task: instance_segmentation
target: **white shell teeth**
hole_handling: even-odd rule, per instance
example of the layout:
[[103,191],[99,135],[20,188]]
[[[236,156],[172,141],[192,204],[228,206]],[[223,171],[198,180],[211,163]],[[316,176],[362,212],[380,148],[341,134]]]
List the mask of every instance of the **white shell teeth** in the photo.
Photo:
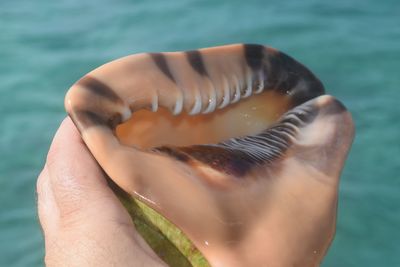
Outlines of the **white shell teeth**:
[[241,98],[240,89],[238,86],[236,86],[234,96],[231,102],[231,104],[238,102],[240,99]]
[[230,94],[229,85],[224,75],[223,80],[223,99],[222,103],[217,107],[220,109],[221,109],[227,106],[230,102]]
[[189,115],[195,115],[199,113],[201,111],[202,107],[201,95],[199,90],[196,90],[195,93],[196,94],[195,97],[195,101],[194,105],[192,109],[189,113]]
[[252,80],[250,75],[247,75],[247,79],[245,87],[246,87],[245,91],[242,97],[242,98],[246,98],[250,96],[251,96],[252,92]]
[[209,83],[210,89],[210,96],[208,101],[209,103],[207,107],[202,113],[205,114],[212,112],[216,109],[217,103],[217,97],[216,90],[212,82],[210,80],[210,85]]
[[[225,76],[222,77],[222,89],[223,91],[222,100],[220,104],[217,103],[217,95],[216,90],[212,83],[210,84],[211,88],[210,96],[208,100],[208,104],[203,111],[202,95],[199,90],[195,90],[195,101],[192,110],[187,114],[191,115],[195,115],[200,113],[205,114],[213,112],[216,108],[221,109],[229,105],[238,102],[241,98],[245,98],[249,97],[254,94],[259,94],[263,92],[264,88],[264,75],[262,71],[254,76],[250,73],[246,74],[246,81],[244,81],[242,85],[240,81],[236,75],[231,76],[231,84]],[[174,110],[174,114],[178,114],[182,111],[183,105],[183,97],[178,100]],[[231,90],[232,88],[234,91],[232,97]]]
[[154,94],[152,98],[152,104],[151,108],[152,112],[156,112],[158,109],[158,95],[156,94]]
[[261,93],[264,89],[264,76],[263,72],[259,72],[258,76],[257,74],[258,82],[257,89],[253,92],[256,94],[257,94]]
[[183,95],[181,90],[179,90],[179,95],[177,101],[176,101],[173,113],[173,115],[177,115],[180,114],[183,108]]
[[209,103],[208,107],[201,113],[206,114],[214,111],[216,107],[216,97],[212,97],[209,99]]
[[235,91],[233,99],[232,98],[231,103],[235,103],[239,101],[241,97],[240,86],[239,82],[236,76],[233,76],[235,80]]
[[252,92],[252,87],[248,86],[250,87],[247,87],[245,92],[243,96],[242,97],[242,98],[246,98],[250,96],[251,96]]
[[209,103],[208,107],[201,113],[206,114],[212,112],[216,109],[216,96],[214,93],[214,95],[210,97],[208,101]]
[[132,115],[132,111],[130,110],[128,105],[125,105],[125,107],[123,111],[122,112],[121,116],[122,122],[124,122],[128,120],[131,116]]

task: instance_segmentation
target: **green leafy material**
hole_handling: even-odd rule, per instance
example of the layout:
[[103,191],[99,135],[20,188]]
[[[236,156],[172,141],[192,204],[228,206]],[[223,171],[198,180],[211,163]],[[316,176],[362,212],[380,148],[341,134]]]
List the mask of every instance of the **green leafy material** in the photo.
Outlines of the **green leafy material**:
[[150,246],[163,261],[172,267],[210,267],[210,265],[201,253],[185,235],[182,231],[164,217],[148,206],[144,203],[128,194],[120,188],[113,182],[109,179],[109,184],[129,213],[137,230]]

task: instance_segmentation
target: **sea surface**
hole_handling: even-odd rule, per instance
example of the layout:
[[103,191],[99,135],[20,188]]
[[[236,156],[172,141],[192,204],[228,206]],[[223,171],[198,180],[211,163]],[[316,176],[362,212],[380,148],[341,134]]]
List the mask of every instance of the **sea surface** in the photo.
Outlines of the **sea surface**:
[[37,218],[35,188],[36,178],[43,165],[52,136],[66,114],[63,108],[64,94],[74,81],[97,66],[116,58],[137,52],[183,50],[240,42],[266,44],[277,48],[291,55],[310,68],[324,83],[329,93],[337,97],[347,106],[354,116],[357,134],[341,180],[336,238],[323,264],[327,266],[400,266],[400,0],[321,1],[315,0],[291,1],[249,1],[230,0],[187,1],[69,0],[65,1],[43,0],[0,0],[0,266],[43,266],[43,240]]

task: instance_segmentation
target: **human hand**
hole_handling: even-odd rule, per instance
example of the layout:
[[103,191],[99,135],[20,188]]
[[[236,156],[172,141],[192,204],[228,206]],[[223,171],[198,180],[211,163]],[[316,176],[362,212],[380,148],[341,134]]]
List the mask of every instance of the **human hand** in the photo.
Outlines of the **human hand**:
[[72,121],[68,118],[63,121],[55,136],[47,157],[47,161],[37,181],[38,209],[40,223],[43,229],[45,241],[45,262],[47,266],[165,266],[136,231],[129,215],[107,184],[104,174],[86,147]]

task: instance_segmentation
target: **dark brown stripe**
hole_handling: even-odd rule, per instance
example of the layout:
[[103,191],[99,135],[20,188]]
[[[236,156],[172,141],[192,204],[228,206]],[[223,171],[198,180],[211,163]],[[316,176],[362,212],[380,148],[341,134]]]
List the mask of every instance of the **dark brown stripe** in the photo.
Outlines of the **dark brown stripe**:
[[180,151],[178,147],[178,149],[171,147],[165,146],[161,146],[163,147],[159,147],[155,148],[156,151],[161,152],[173,157],[178,160],[184,162],[188,162],[190,159],[190,157],[186,154]]
[[92,111],[86,110],[77,110],[72,113],[71,116],[74,122],[78,125],[84,128],[87,128],[93,126],[104,126],[113,129],[117,126],[116,125],[120,124],[122,120],[122,118],[120,114],[116,113],[112,116],[106,116],[106,117],[101,115],[99,111],[98,113]]
[[150,54],[153,60],[157,66],[160,70],[166,76],[172,81],[175,83],[176,82],[171,72],[166,60],[165,55],[164,55],[161,53],[154,53]]
[[91,111],[83,110],[77,110],[72,113],[71,116],[73,120],[78,126],[86,128],[89,127],[99,125],[107,126],[106,120],[97,114]]
[[253,72],[261,71],[264,73],[265,81],[264,80],[265,90],[274,90],[284,95],[289,94],[291,97],[293,106],[296,106],[320,95],[324,94],[324,88],[322,84],[315,75],[299,62],[284,53],[256,44],[244,44],[243,46],[246,62]]
[[260,70],[262,66],[263,59],[265,47],[261,45],[255,44],[244,44],[243,46],[244,50],[244,54],[246,61],[246,62],[250,68],[254,71]]
[[207,76],[208,75],[204,63],[202,56],[200,52],[196,50],[192,50],[194,51],[189,51],[185,52],[188,61],[195,71],[199,73],[199,74],[203,76]]
[[225,147],[212,146],[206,145],[195,145],[193,146],[180,148],[180,150],[189,155],[195,159],[211,167],[216,170],[238,178],[243,177],[254,165],[251,159],[243,151],[236,149],[229,149]]
[[112,88],[93,77],[87,75],[81,79],[77,82],[77,85],[81,86],[87,90],[89,90],[95,94],[100,96],[106,98],[111,101],[114,102],[122,103],[123,102],[118,95],[114,92]]
[[276,53],[269,53],[265,69],[266,75],[268,78],[268,86],[282,94],[289,94],[292,100],[293,106],[296,106],[325,93],[324,87],[318,78],[307,68],[293,58],[282,52],[278,52]]

